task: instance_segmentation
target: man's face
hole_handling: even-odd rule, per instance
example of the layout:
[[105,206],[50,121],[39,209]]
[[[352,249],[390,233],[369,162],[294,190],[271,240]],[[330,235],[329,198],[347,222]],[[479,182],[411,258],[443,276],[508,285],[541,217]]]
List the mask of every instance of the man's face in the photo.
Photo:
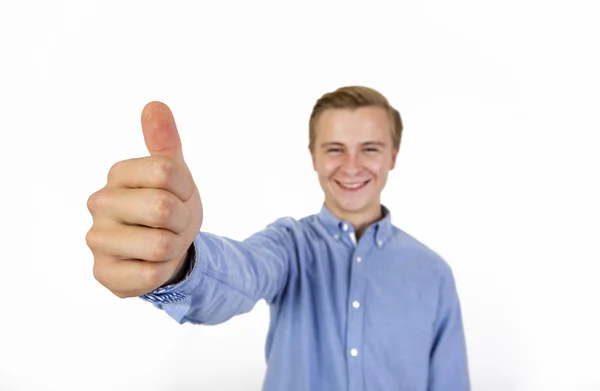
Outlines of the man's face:
[[390,119],[385,109],[378,107],[363,107],[352,110],[348,109],[328,109],[321,113],[316,125],[316,135],[314,149],[312,153],[313,165],[325,194],[325,203],[338,217],[348,219],[359,219],[363,216],[378,216],[380,211],[380,195],[386,184],[389,170],[394,168],[398,151],[393,146]]

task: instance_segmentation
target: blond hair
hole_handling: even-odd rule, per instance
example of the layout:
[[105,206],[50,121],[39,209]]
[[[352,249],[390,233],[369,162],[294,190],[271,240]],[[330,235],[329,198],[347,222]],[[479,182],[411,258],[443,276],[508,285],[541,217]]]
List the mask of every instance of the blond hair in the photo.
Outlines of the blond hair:
[[402,134],[403,126],[401,117],[398,111],[391,105],[386,97],[375,89],[363,86],[346,86],[325,94],[317,100],[313,108],[309,123],[309,149],[313,152],[316,135],[316,124],[319,117],[326,109],[353,109],[371,106],[384,108],[388,113],[392,127],[392,134],[393,146],[397,149],[399,148]]

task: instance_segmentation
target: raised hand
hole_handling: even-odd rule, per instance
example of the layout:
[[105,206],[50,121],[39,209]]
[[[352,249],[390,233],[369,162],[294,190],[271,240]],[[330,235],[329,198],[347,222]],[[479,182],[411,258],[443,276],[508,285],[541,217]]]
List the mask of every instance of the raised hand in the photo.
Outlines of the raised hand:
[[143,108],[141,121],[144,138],[150,156],[119,161],[110,169],[106,186],[91,195],[88,200],[88,208],[93,218],[93,224],[86,236],[86,242],[94,257],[93,276],[104,286],[120,298],[140,296],[173,281],[184,266],[187,252],[201,226],[203,215],[201,199],[189,169],[184,160],[180,139],[173,115],[168,107],[160,102],[150,102]]

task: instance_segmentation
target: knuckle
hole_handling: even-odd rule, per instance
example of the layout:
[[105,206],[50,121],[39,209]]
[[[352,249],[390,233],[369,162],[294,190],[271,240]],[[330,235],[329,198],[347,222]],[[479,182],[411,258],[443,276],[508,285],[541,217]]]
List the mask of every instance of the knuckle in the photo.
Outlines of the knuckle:
[[98,247],[99,243],[99,240],[97,232],[92,228],[87,233],[85,238],[86,242],[86,244],[90,249],[94,249]]
[[93,267],[93,275],[94,279],[116,296],[120,298],[124,298],[133,297],[132,293],[122,289],[122,284],[117,283],[116,277],[119,273],[114,269],[118,266],[106,258],[96,258]]
[[[161,285],[163,281],[164,277],[159,267],[145,267],[143,270],[143,281],[146,286],[147,290]],[[147,266],[156,266],[154,265],[148,264]]]
[[164,187],[168,185],[171,181],[174,175],[176,170],[176,166],[173,160],[161,157],[154,160],[152,164],[152,173],[151,173],[153,180],[158,187]]
[[118,291],[111,291],[113,294],[119,298],[123,299],[131,297],[131,296],[125,293]]
[[163,193],[159,193],[155,199],[154,208],[154,222],[161,226],[168,222],[172,216],[174,209],[174,203],[172,199],[167,195]]
[[90,213],[92,213],[95,209],[96,202],[97,202],[95,193],[94,193],[88,197],[87,202],[87,208]]
[[102,285],[106,287],[107,286],[106,275],[103,268],[99,262],[95,262],[93,266],[93,275],[94,279],[100,283]]
[[109,170],[107,177],[108,184],[109,183],[114,182],[117,177],[118,177],[121,170],[122,164],[123,166],[123,161],[119,161],[115,163],[114,163]]
[[87,207],[90,213],[93,213],[99,209],[97,208],[101,205],[100,198],[101,198],[100,191],[98,191],[91,194],[88,198],[87,203]]
[[93,266],[93,271],[92,269],[94,279],[101,283],[102,283],[101,278],[102,280],[102,277],[100,269],[98,265],[99,264],[95,262]]
[[167,231],[163,230],[157,230],[155,242],[153,250],[153,258],[160,260],[167,260],[173,257],[172,253],[173,254],[177,247],[176,239],[175,235]]

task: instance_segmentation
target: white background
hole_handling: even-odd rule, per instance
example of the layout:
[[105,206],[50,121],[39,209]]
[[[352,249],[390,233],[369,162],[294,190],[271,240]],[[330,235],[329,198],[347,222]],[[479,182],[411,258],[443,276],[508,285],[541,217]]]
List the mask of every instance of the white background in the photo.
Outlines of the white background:
[[226,2],[88,1],[2,1],[0,8],[1,252],[0,390],[259,390],[265,370],[264,345],[269,313],[263,301],[250,313],[215,327],[180,325],[141,299],[118,299],[92,278],[93,257],[84,240],[92,221],[86,207],[87,197],[105,184],[107,171],[115,161],[147,155],[140,127],[141,108],[152,99],[169,104],[178,122],[187,160],[201,192],[205,208],[204,230],[241,240],[277,218],[288,215],[298,218],[318,211],[323,197],[307,151],[308,117],[317,97],[342,85],[360,84],[378,88],[400,111],[406,124],[400,155],[382,199],[392,211],[393,222],[441,254],[454,269],[463,308],[474,391],[600,391],[600,294],[599,127],[600,88],[597,14],[594,1],[512,1],[338,2]]

